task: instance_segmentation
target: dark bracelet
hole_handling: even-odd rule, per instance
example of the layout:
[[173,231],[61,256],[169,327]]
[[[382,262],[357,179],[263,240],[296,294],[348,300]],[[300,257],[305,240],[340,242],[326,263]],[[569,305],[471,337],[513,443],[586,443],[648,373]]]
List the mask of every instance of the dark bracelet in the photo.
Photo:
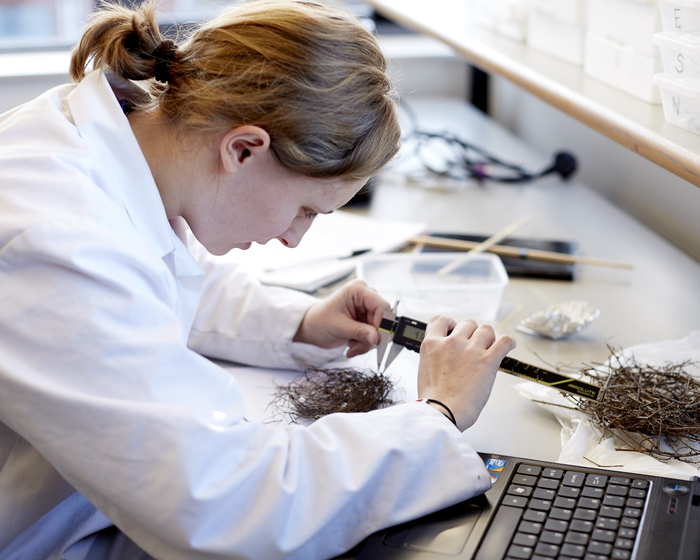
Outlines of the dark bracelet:
[[440,401],[433,399],[425,398],[423,399],[418,399],[417,403],[418,402],[433,403],[438,405],[444,409],[448,414],[444,414],[456,427],[457,425],[456,419],[449,407]]

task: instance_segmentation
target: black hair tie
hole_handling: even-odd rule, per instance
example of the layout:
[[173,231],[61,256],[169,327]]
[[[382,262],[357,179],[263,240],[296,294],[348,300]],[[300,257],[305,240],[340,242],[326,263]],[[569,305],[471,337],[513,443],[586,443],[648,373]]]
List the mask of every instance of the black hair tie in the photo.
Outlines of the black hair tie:
[[152,53],[152,57],[156,60],[154,67],[154,77],[158,82],[167,83],[171,80],[170,68],[170,64],[173,60],[178,47],[172,40],[166,39],[161,42]]

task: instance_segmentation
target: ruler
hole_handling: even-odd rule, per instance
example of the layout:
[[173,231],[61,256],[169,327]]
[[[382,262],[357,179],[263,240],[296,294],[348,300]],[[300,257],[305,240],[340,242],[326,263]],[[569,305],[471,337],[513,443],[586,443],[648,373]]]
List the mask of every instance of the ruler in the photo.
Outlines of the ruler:
[[[499,370],[521,378],[541,384],[578,397],[600,402],[604,399],[605,391],[603,387],[555,372],[506,356],[499,366]],[[425,334],[426,323],[405,317],[389,317],[385,315],[380,324],[380,333],[385,332],[378,350],[380,363],[388,344],[392,342],[392,350],[387,361],[387,366],[397,355],[396,349],[407,348],[418,353]]]

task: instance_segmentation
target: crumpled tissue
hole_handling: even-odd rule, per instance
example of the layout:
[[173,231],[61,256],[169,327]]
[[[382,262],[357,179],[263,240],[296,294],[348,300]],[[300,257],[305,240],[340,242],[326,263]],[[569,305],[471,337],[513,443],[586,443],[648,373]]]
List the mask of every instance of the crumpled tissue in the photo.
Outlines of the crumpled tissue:
[[[602,466],[635,473],[687,479],[693,476],[700,476],[700,456],[694,464],[677,460],[661,461],[645,454],[633,451],[619,451],[614,448],[620,444],[611,437],[601,438],[601,434],[593,425],[585,414],[573,409],[573,403],[560,392],[555,389],[531,382],[525,382],[515,386],[516,390],[523,396],[532,400],[553,414],[562,426],[561,435],[562,450],[558,462],[593,467]],[[621,357],[628,357],[633,355],[636,361],[654,366],[661,366],[667,363],[678,363],[686,361],[696,362],[695,366],[689,366],[686,371],[700,378],[700,331],[694,331],[682,339],[663,341],[630,347],[620,352]]]
[[537,334],[557,340],[579,332],[599,316],[600,310],[593,307],[584,301],[572,300],[549,306],[546,310],[537,312],[521,322],[518,329],[531,334]]

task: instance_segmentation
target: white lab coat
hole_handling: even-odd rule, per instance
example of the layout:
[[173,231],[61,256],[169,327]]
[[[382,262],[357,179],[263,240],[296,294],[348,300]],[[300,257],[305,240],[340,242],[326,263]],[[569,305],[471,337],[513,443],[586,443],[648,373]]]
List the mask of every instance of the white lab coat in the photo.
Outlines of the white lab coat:
[[0,559],[4,546],[77,490],[152,556],[165,559],[253,558],[258,560],[327,558],[348,549],[374,531],[483,492],[491,484],[483,465],[464,437],[434,408],[414,402],[367,414],[331,415],[308,427],[263,425],[245,421],[244,403],[234,378],[202,355],[265,366],[291,368],[327,361],[329,353],[290,341],[313,298],[290,290],[265,288],[232,266],[217,266],[191,238],[186,248],[184,223],[170,226],[148,167],[114,94],[125,85],[97,70],[77,85],[62,86],[0,117],[0,466]]

